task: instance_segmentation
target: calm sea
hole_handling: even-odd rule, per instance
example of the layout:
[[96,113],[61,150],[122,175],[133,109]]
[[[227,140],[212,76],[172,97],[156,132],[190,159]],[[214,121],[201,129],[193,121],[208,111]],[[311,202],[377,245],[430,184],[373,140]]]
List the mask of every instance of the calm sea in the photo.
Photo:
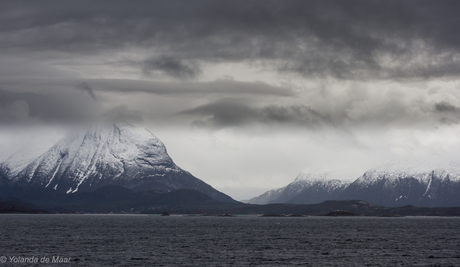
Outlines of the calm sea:
[[0,215],[0,262],[0,266],[38,266],[55,265],[106,266],[247,266],[253,265],[271,266],[460,266],[460,218],[407,217],[403,218],[342,218],[305,217],[299,218],[234,217],[147,216],[128,215]]

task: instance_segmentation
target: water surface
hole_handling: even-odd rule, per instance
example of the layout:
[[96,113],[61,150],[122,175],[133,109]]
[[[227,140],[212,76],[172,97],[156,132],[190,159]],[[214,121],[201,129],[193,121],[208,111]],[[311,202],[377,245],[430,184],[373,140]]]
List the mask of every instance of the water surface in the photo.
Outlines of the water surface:
[[[7,262],[3,266],[16,266],[22,264],[10,262],[10,257],[32,257],[53,259],[52,257],[70,258],[70,264],[62,265],[101,266],[240,266],[258,265],[266,266],[460,266],[460,218],[412,217],[399,218],[341,217],[334,218],[326,217],[280,218],[252,217],[207,217],[173,216],[169,217],[128,215],[0,215],[0,256],[7,256]],[[37,266],[45,266],[38,261]]]

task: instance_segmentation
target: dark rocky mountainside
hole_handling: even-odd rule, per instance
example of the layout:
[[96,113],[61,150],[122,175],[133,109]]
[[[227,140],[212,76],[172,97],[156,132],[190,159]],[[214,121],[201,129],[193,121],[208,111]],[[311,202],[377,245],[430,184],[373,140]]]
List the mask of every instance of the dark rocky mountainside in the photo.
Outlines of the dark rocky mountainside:
[[8,194],[9,196],[6,200],[22,205],[52,212],[72,212],[95,213],[107,213],[111,212],[120,213],[134,213],[148,210],[154,213],[159,213],[170,210],[179,210],[184,213],[206,213],[215,210],[223,210],[240,206],[245,204],[238,202],[226,202],[215,200],[209,196],[194,189],[180,189],[169,192],[148,190],[146,191],[135,192],[125,187],[117,185],[109,185],[97,189],[91,192],[76,192],[72,194],[68,194],[56,191],[48,188],[26,187],[11,187]]
[[22,201],[14,199],[3,199],[1,200],[0,201],[0,215],[1,213],[14,214],[44,214],[49,213],[49,212],[42,210],[34,209],[29,206],[22,204],[16,202],[22,202]]

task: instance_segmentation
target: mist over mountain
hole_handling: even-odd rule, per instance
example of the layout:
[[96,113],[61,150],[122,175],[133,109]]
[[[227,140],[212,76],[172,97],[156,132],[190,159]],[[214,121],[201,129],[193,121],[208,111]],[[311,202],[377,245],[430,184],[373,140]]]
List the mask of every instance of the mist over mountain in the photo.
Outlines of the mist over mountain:
[[460,206],[460,164],[452,162],[441,164],[418,161],[395,161],[366,171],[363,175],[351,183],[346,183],[340,180],[330,179],[327,173],[300,173],[296,180],[285,187],[269,191],[248,201],[248,203],[255,204],[284,203],[311,204],[319,203],[326,200],[349,200],[353,199],[366,201],[375,204],[390,207],[413,205],[428,207],[445,207]]
[[54,189],[56,191],[68,194],[78,192],[92,191],[108,185],[120,185],[135,191],[156,190],[166,192],[184,188],[194,189],[207,195],[216,200],[232,202],[232,198],[218,191],[175,164],[168,154],[165,146],[160,140],[146,129],[126,124],[91,125],[85,131],[69,133],[47,151],[33,160],[26,160],[26,153],[23,158],[16,153],[0,165],[0,184],[7,184],[18,187],[30,186]]

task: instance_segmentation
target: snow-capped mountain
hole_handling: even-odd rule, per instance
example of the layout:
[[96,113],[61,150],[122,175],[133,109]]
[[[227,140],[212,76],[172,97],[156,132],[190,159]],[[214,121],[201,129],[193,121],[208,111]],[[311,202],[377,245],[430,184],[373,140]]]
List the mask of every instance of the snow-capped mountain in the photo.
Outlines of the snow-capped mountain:
[[429,207],[437,207],[460,206],[460,164],[453,162],[440,164],[432,161],[394,161],[369,170],[352,183],[345,183],[339,172],[302,172],[294,181],[285,187],[269,191],[248,201],[248,203],[257,204],[282,203],[310,204],[317,203],[327,200],[360,200],[383,206],[393,207],[398,206],[413,205]]
[[273,200],[277,199],[284,190],[287,187],[282,187],[284,188],[281,188],[270,190],[258,196],[248,200],[244,201],[245,203],[254,204],[260,204],[260,205],[272,203]]
[[0,165],[0,170],[10,183],[19,186],[37,186],[51,188],[57,191],[68,193],[74,193],[78,191],[93,191],[98,188],[108,185],[120,185],[135,191],[153,190],[170,191],[182,188],[188,188],[195,189],[210,196],[214,199],[224,201],[234,201],[230,197],[218,191],[177,166],[169,156],[165,147],[161,141],[146,129],[126,124],[113,124],[115,125],[92,126],[82,132],[69,134],[64,137],[47,151],[27,164],[19,157],[15,160],[8,160]]
[[259,196],[249,200],[248,203],[255,204],[284,203],[307,204],[313,204],[322,202],[326,200],[335,200],[341,192],[345,189],[348,184],[340,180],[336,179],[337,173],[320,171],[302,171],[294,181],[285,187],[269,191]]
[[452,162],[444,164],[437,164],[432,162],[414,161],[400,161],[398,162],[392,162],[369,170],[347,187],[340,196],[339,199],[357,199],[385,206],[396,206],[413,205],[433,207],[440,206],[460,206],[460,164]]

